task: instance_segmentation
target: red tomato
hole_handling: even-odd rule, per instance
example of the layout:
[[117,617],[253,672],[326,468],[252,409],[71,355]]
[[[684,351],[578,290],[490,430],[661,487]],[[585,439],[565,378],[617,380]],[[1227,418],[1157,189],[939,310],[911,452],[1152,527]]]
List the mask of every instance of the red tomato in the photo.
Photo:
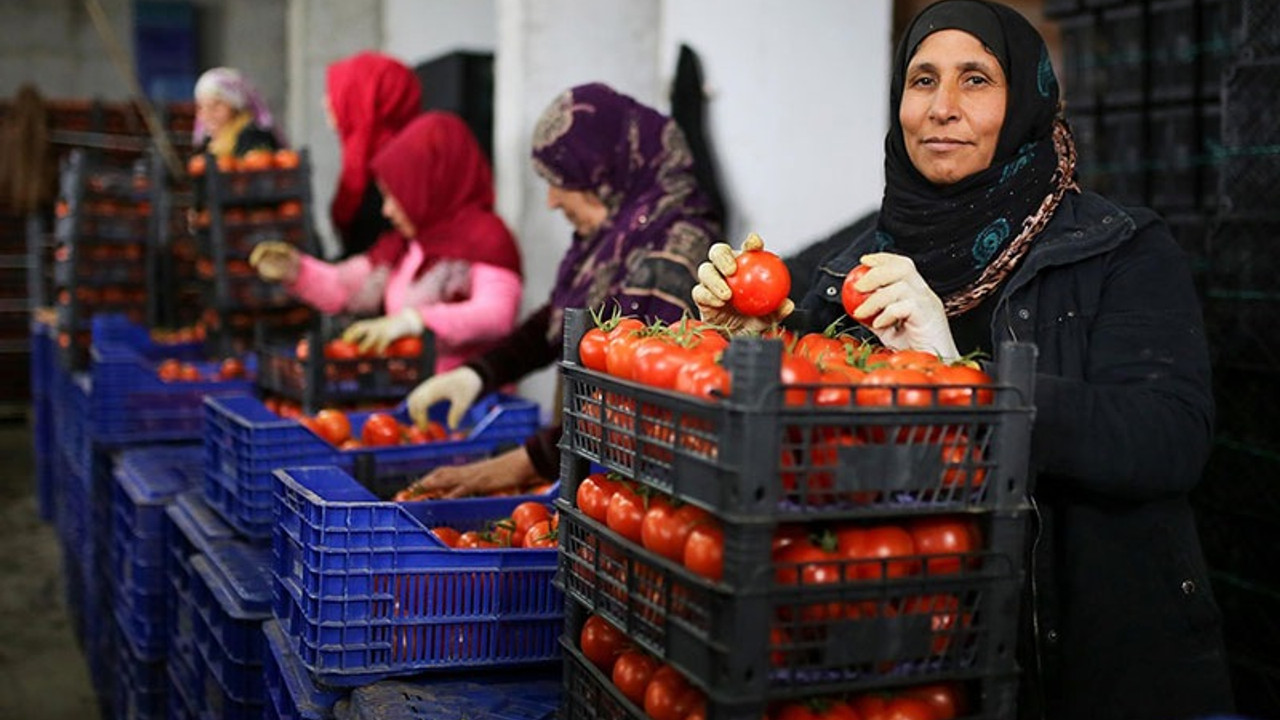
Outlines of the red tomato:
[[732,292],[731,305],[740,313],[754,317],[764,316],[776,311],[789,294],[791,287],[790,274],[781,258],[765,249],[741,253],[736,260],[736,271],[724,279]]
[[844,365],[850,348],[858,342],[852,337],[845,335],[831,336],[822,332],[812,332],[800,337],[793,350],[794,354],[804,357],[815,363],[828,367],[835,365]]
[[949,387],[938,389],[938,404],[943,405],[988,405],[993,402],[994,390],[974,386],[991,386],[994,382],[991,376],[979,369],[963,365],[951,365],[932,368],[930,375],[936,384]]
[[332,445],[339,446],[351,437],[351,426],[347,415],[342,411],[334,409],[323,409],[316,414],[314,421],[317,427],[317,433]]
[[584,622],[579,638],[579,645],[586,658],[607,674],[611,674],[614,663],[627,644],[627,638],[622,632],[600,616],[592,614]]
[[643,706],[646,714],[653,720],[682,720],[688,714],[695,697],[687,693],[690,687],[689,683],[675,668],[668,664],[663,664],[653,674],[645,690]]
[[[857,567],[858,578],[875,580],[908,576],[919,572],[919,561],[912,557],[917,553],[912,536],[903,528],[896,525],[884,525],[866,528],[859,554],[849,556],[861,559],[873,559],[878,561],[860,563]],[[885,562],[886,558],[905,558]]]
[[679,392],[708,400],[729,396],[730,388],[730,376],[728,371],[708,356],[702,356],[702,359],[695,359],[681,367],[676,375],[674,389]]
[[420,444],[428,442],[431,440],[428,433],[414,424],[411,424],[402,428],[402,439],[405,444]]
[[576,494],[576,503],[579,509],[590,518],[602,523],[607,523],[607,513],[611,497],[616,493],[621,486],[615,476],[611,477],[603,473],[595,473],[582,480]]
[[523,539],[531,527],[540,522],[548,521],[551,513],[546,505],[533,501],[527,501],[517,505],[512,512],[511,517],[515,524],[515,538]]
[[888,367],[920,370],[929,373],[937,369],[944,367],[939,357],[935,354],[924,351],[906,349],[890,353],[883,363]]
[[865,720],[865,717],[847,703],[839,700],[825,698],[815,701],[796,701],[787,703],[773,716],[774,720]]
[[182,363],[175,359],[166,359],[157,366],[157,375],[162,382],[171,382],[180,380]]
[[[963,486],[981,487],[985,479],[986,469],[980,465],[984,458],[981,448],[972,445],[965,435],[956,433],[945,436],[942,440],[942,458],[947,467],[943,474],[942,483],[946,487]],[[972,470],[967,469],[972,464]]]
[[649,386],[673,390],[676,384],[676,375],[681,368],[695,360],[698,356],[696,352],[662,337],[649,337],[636,342],[633,360],[633,380]]
[[723,531],[713,520],[695,526],[689,533],[684,549],[683,564],[693,572],[704,577],[717,581],[722,577],[723,565]]
[[925,570],[931,575],[959,573],[964,559],[961,555],[972,553],[980,548],[977,529],[972,522],[953,517],[938,516],[916,518],[908,526],[917,554],[929,556],[941,555],[946,557],[931,558],[925,559]]
[[401,437],[400,426],[398,422],[393,416],[383,413],[373,413],[366,419],[361,432],[361,439],[364,445],[372,447],[382,447],[399,445]]
[[179,369],[179,379],[183,381],[192,382],[197,382],[203,379],[199,369],[195,365],[188,363],[183,363]]
[[608,527],[624,537],[636,543],[641,543],[641,528],[645,511],[645,500],[631,487],[623,485],[610,498],[606,515],[606,523]]
[[605,331],[600,328],[596,327],[588,330],[580,340],[578,348],[580,361],[584,367],[595,371],[604,372],[606,368],[605,359],[605,352],[608,341],[608,337]]
[[664,498],[651,498],[641,526],[641,541],[643,546],[662,556],[678,563],[682,561],[686,542],[695,525],[699,523],[709,521],[711,516],[706,511],[691,505],[681,505],[677,508]]
[[814,397],[815,404],[821,406],[834,406],[838,407],[850,405],[853,394],[852,387],[860,383],[867,373],[863,371],[846,365],[841,364],[831,366],[821,374],[820,381],[825,386],[816,391]]
[[298,360],[303,361],[307,360],[309,356],[309,342],[307,338],[302,338],[297,343],[295,349],[295,354]]
[[431,531],[442,543],[451,548],[456,547],[461,536],[460,532],[453,528],[445,526],[431,527]]
[[626,698],[638,705],[643,706],[645,690],[658,666],[656,660],[637,650],[625,650],[619,655],[614,664],[611,675],[614,683]]
[[523,536],[522,547],[531,548],[555,548],[558,544],[558,535],[550,520],[542,520],[530,526]]
[[385,355],[389,357],[414,358],[421,357],[423,350],[423,344],[420,336],[408,336],[397,339],[390,344],[385,351]]
[[613,376],[630,380],[634,375],[634,357],[638,342],[643,339],[636,333],[644,327],[638,320],[628,319],[632,322],[623,321],[609,333],[609,340],[606,346],[606,372]]
[[243,362],[237,358],[226,358],[221,362],[217,376],[217,379],[222,380],[241,379],[246,377],[246,370]]
[[356,359],[360,355],[358,347],[355,343],[346,341],[341,339],[335,339],[330,341],[325,345],[324,352],[325,357],[329,359],[340,360],[345,360]]
[[860,264],[852,269],[846,276],[842,286],[841,295],[842,304],[848,316],[862,324],[870,326],[875,316],[863,319],[857,318],[855,314],[856,310],[869,298],[872,293],[866,293],[859,291],[854,288],[855,283],[869,271],[870,267]]
[[[817,384],[821,382],[821,374],[816,365],[805,358],[789,353],[784,353],[781,361],[780,380],[784,386]],[[784,403],[791,406],[806,405],[809,401],[810,389],[802,388],[784,391]]]
[[899,692],[899,696],[917,699],[925,702],[933,708],[936,720],[951,720],[968,713],[967,700],[963,686],[957,683],[935,683],[933,684],[907,688]]
[[883,367],[869,371],[859,385],[855,393],[856,403],[861,406],[930,406],[933,402],[932,394],[928,386],[932,384],[930,376],[920,370]]

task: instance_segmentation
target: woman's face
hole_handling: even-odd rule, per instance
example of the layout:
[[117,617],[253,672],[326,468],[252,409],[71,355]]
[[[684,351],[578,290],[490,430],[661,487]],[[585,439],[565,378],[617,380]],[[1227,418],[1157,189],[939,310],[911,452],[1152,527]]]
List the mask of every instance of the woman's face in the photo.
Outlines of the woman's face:
[[908,63],[899,114],[906,150],[912,163],[925,178],[938,185],[952,184],[989,167],[994,157],[1006,109],[1006,79],[999,62],[975,36],[963,31],[951,29],[936,32],[926,37]]
[[224,100],[216,97],[196,97],[196,109],[197,117],[208,130],[210,135],[215,134],[232,122],[237,114],[235,108]]
[[573,226],[578,235],[591,236],[603,225],[608,215],[608,209],[595,193],[588,191],[568,190],[549,184],[547,198],[548,209],[559,209]]
[[383,201],[381,210],[383,215],[399,233],[408,238],[416,237],[416,227],[398,202],[380,181],[377,185],[383,196]]

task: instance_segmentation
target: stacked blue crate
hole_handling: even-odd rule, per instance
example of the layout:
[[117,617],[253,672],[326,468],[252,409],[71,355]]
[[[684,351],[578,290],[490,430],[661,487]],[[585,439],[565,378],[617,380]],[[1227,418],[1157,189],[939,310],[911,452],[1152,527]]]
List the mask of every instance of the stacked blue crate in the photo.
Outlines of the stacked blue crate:
[[167,605],[169,585],[167,574],[167,507],[180,493],[198,487],[203,455],[199,444],[135,448],[121,452],[116,463],[112,526],[112,568],[116,586],[114,613],[122,631],[141,656],[148,659],[163,659],[168,648]]
[[289,636],[280,621],[272,619],[264,623],[263,630],[268,651],[264,657],[264,681],[268,698],[264,705],[264,711],[268,717],[284,720],[331,720],[334,716],[334,704],[344,696],[344,692],[318,686],[309,674],[294,650],[290,646]]
[[264,683],[263,660],[266,653],[262,624],[271,617],[271,556],[268,549],[243,543],[227,543],[212,548],[208,554],[194,556],[191,561],[193,572],[191,587],[196,609],[195,626],[197,672],[201,678],[202,692],[194,698],[212,717],[227,720],[261,717],[266,696]]

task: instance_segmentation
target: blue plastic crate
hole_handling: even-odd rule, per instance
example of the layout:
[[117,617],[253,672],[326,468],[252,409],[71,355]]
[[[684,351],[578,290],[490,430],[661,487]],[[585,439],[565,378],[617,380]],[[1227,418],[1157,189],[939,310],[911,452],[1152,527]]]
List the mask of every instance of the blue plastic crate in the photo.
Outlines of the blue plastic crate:
[[130,642],[123,632],[123,628],[117,628],[118,633],[115,639],[115,679],[113,703],[116,718],[131,720],[162,720],[166,717],[168,681],[164,659],[150,657]]
[[557,716],[563,693],[563,682],[558,679],[532,679],[515,682],[474,680],[470,678],[464,681],[422,682],[385,681],[354,690],[345,716],[350,720],[471,720],[478,717],[487,720],[550,720]]
[[[382,448],[340,451],[295,420],[281,418],[252,396],[209,397],[206,401],[206,475],[204,484],[207,499],[238,531],[252,538],[269,538],[275,521],[272,499],[272,471],[284,467],[312,465],[334,465],[354,473],[357,465],[368,463],[370,477],[365,481],[382,488],[384,497],[388,488],[397,487],[437,467],[470,463],[521,443],[538,428],[538,405],[532,401],[496,394],[481,398],[466,414],[462,426],[469,429],[466,439]],[[370,412],[357,412],[349,414],[353,435],[358,436]],[[404,424],[410,420],[404,407],[390,413]],[[432,418],[443,421],[444,405],[433,408]]]
[[89,424],[89,399],[91,392],[91,380],[83,373],[60,372],[55,379],[54,414],[55,440],[69,464],[71,471],[86,478],[90,472],[92,448]]
[[274,716],[282,720],[332,720],[335,703],[344,696],[344,692],[319,687],[314,682],[294,650],[290,646],[290,640],[280,622],[273,619],[264,623],[263,630],[268,651],[264,658],[264,679],[268,696],[264,706],[274,712]]
[[428,528],[444,524],[462,531],[482,528],[490,521],[505,517],[527,497],[405,503],[379,501],[339,467],[312,467],[277,471],[276,491],[280,517],[274,535],[277,618],[286,619],[303,665],[322,683],[338,686],[363,684],[394,675],[430,670],[516,665],[549,661],[559,658],[557,638],[562,628],[562,597],[552,584],[556,569],[555,549],[453,550],[442,544]]
[[216,545],[238,541],[235,531],[223,522],[205,502],[201,491],[188,491],[178,495],[165,511],[169,522],[166,544],[171,552],[166,564],[170,587],[166,612],[166,621],[169,637],[169,648],[171,655],[183,655],[189,659],[195,652],[195,602],[191,595],[191,558],[196,554],[209,552]]
[[[200,369],[202,377],[214,377],[218,368],[218,362],[204,362],[196,346],[189,344],[159,344],[152,341],[147,330],[117,316],[96,316],[94,320],[91,373],[94,391],[90,399],[91,424],[93,440],[108,445],[134,444],[161,441],[200,440],[203,428],[203,399],[205,395],[246,393],[252,390],[252,381],[247,379],[222,381],[164,382],[155,372],[159,362],[171,358],[189,362]],[[245,365],[251,372],[254,366],[253,357],[248,357]]]
[[197,610],[208,625],[209,637],[196,637],[202,645],[217,645],[220,652],[234,662],[245,665],[260,665],[264,655],[264,648],[261,623],[272,616],[272,554],[270,549],[237,542],[217,545],[206,554],[193,556],[191,563],[194,574],[192,588]]
[[[223,686],[204,654],[197,649],[189,665],[193,670],[190,680],[193,686],[191,696],[202,720],[258,720],[263,716],[263,701],[253,701],[239,696],[233,691]],[[197,616],[197,624],[202,622]],[[261,672],[260,666],[256,669]]]

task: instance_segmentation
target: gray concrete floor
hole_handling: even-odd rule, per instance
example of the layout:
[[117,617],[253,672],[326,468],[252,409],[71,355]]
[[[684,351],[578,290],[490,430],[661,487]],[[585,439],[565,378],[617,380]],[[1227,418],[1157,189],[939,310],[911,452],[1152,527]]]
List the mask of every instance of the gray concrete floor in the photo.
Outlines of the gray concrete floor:
[[29,425],[23,420],[0,422],[0,550],[0,718],[54,720],[95,720],[100,716],[85,661],[70,626],[62,586],[61,552],[54,527],[40,520],[36,503],[33,449]]

